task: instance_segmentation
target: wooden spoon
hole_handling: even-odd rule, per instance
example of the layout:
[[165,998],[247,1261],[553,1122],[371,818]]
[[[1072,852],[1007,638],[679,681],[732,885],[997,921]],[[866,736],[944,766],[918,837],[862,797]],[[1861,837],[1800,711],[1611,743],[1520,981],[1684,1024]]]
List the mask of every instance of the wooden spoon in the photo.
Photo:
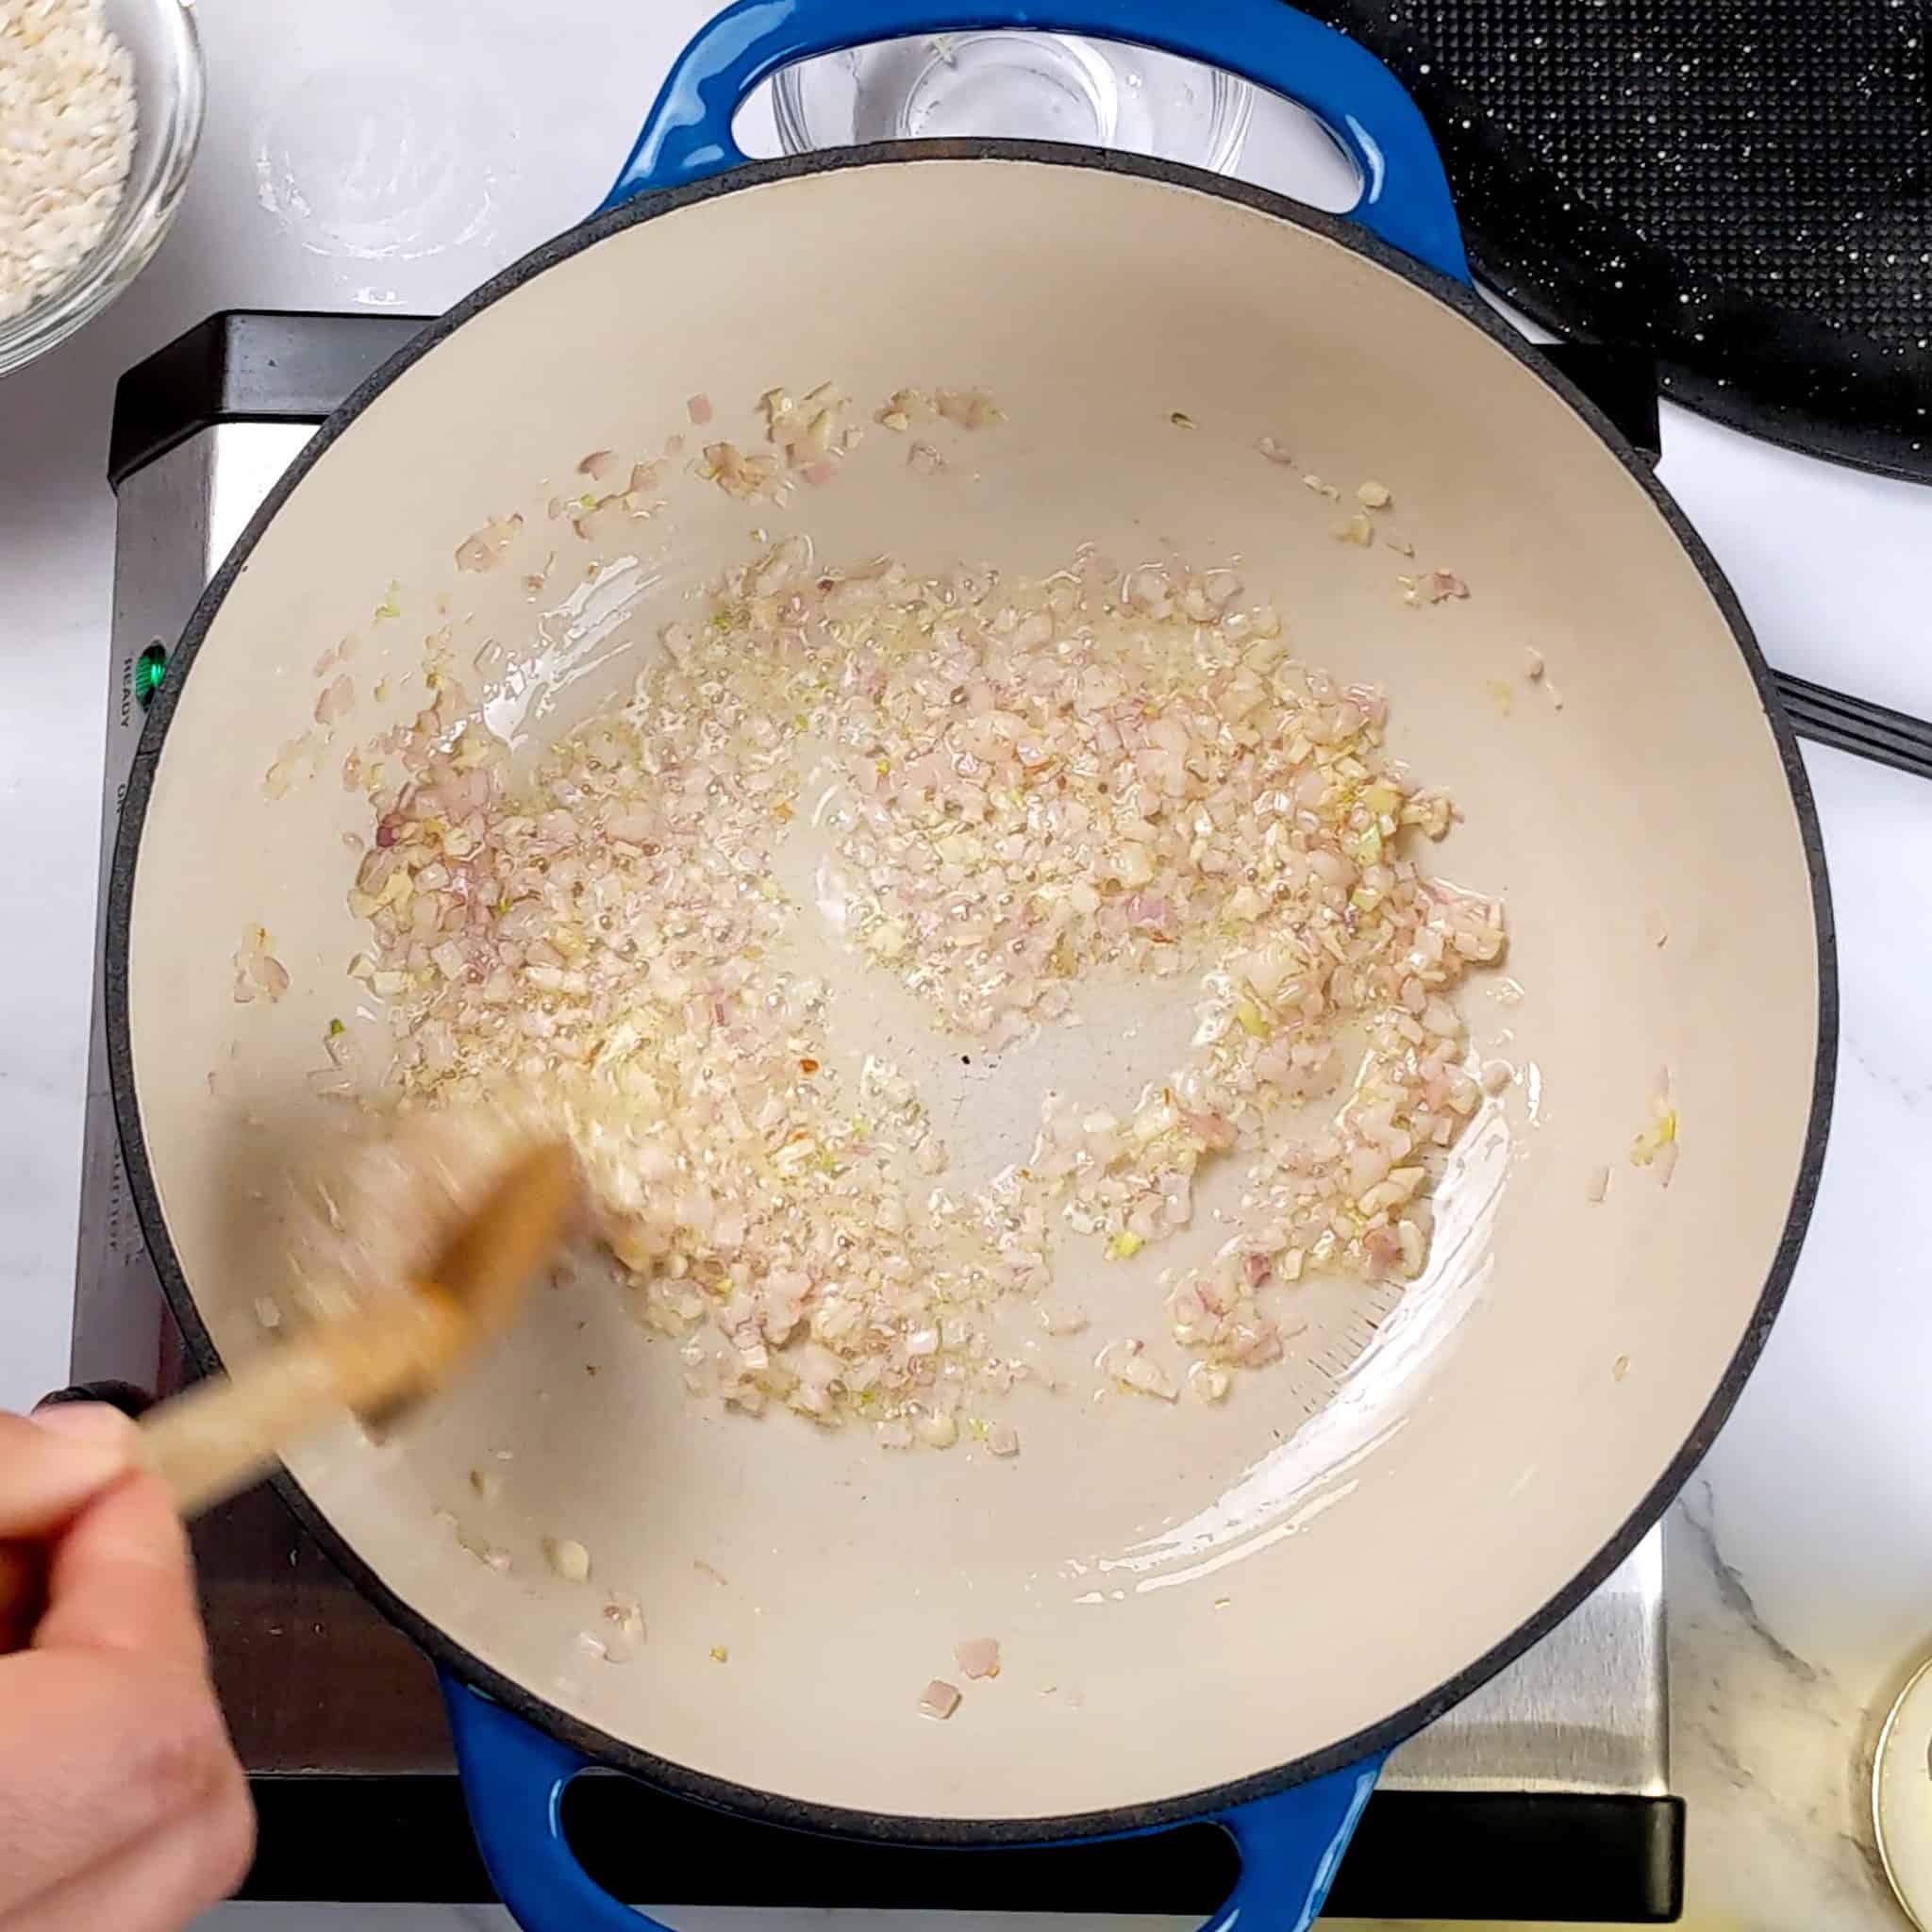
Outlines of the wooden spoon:
[[366,1418],[387,1417],[435,1391],[477,1346],[510,1324],[533,1278],[551,1257],[565,1232],[577,1194],[575,1167],[568,1145],[560,1141],[541,1143],[505,1168],[485,1200],[444,1248],[427,1280],[308,1328],[246,1363],[236,1374],[212,1376],[149,1411],[141,1424],[145,1463],[167,1483],[183,1516],[195,1516],[258,1480],[279,1454],[351,1410]]

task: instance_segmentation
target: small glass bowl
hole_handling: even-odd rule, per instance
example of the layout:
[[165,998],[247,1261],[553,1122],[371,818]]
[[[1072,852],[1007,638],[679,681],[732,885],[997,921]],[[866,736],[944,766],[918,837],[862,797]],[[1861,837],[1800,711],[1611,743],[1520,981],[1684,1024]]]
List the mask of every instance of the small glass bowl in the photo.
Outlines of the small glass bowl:
[[1252,112],[1253,92],[1246,83],[1224,72],[1126,43],[1006,28],[884,41],[804,61],[781,71],[774,83],[774,111],[781,145],[791,154],[877,141],[973,135],[1053,140],[1151,155],[1226,174],[1239,159]]
[[175,217],[201,132],[205,92],[203,58],[192,13],[183,0],[103,0],[106,24],[130,54],[134,70],[138,122],[132,163],[121,201],[104,235],[63,283],[19,314],[0,323],[0,377],[25,364],[73,333],[112,303],[152,259]]

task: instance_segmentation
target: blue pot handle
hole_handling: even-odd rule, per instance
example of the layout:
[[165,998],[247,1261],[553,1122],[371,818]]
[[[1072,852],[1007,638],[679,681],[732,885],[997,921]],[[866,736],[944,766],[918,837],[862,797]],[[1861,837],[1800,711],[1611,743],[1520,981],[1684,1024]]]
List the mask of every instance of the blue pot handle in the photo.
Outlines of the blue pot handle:
[[797,60],[885,39],[984,29],[1029,28],[1136,43],[1224,69],[1300,104],[1317,116],[1354,158],[1365,186],[1349,217],[1399,251],[1459,281],[1470,277],[1449,186],[1426,123],[1399,80],[1362,46],[1276,0],[736,0],[699,32],[676,61],[604,207],[612,208],[643,192],[703,178],[747,161],[731,132],[735,114],[760,81]]
[[520,1719],[493,1701],[444,1673],[441,1682],[476,1846],[499,1897],[524,1932],[639,1932],[657,1924],[612,1898],[586,1875],[561,1831],[561,1802],[566,1786],[591,1760]]
[[1241,1859],[1235,1888],[1202,1932],[1234,1932],[1238,1924],[1256,1932],[1307,1932],[1321,1913],[1342,1857],[1380,1773],[1386,1754],[1379,1754],[1335,1772],[1218,1815],[1214,1820],[1233,1838]]
[[[561,1832],[563,1789],[591,1761],[446,1674],[441,1683],[472,1823],[482,1858],[500,1897],[523,1932],[644,1932],[658,1924],[613,1899],[586,1875]],[[1378,1757],[1213,1817],[1235,1840],[1241,1862],[1237,1884],[1203,1932],[1233,1932],[1238,1924],[1261,1932],[1306,1932],[1318,1914],[1382,1764]]]

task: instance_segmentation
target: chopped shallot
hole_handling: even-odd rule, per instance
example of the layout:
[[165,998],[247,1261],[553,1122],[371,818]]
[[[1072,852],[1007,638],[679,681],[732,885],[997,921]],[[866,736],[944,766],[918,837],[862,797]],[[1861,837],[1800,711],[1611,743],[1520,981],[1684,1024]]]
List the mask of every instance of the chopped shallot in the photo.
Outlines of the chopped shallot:
[[970,432],[1002,421],[1002,413],[988,393],[978,390],[954,391],[942,390],[935,392],[932,399],[934,408],[941,417]]
[[232,957],[234,972],[233,999],[238,1003],[250,1003],[259,994],[272,1004],[277,1003],[288,991],[291,980],[284,964],[269,953],[270,936],[265,928],[256,924],[245,929],[242,943]]
[[337,675],[319,697],[314,709],[315,723],[325,726],[332,725],[347,715],[355,703],[353,682],[347,675]]
[[956,1660],[962,1674],[970,1679],[983,1679],[997,1678],[1001,1669],[1000,1646],[997,1641],[990,1638],[974,1638],[960,1641],[955,1648]]
[[1110,1342],[1100,1352],[1095,1364],[1101,1374],[1123,1390],[1146,1394],[1170,1403],[1177,1399],[1178,1389],[1165,1367],[1144,1354],[1145,1344],[1137,1339]]
[[883,426],[897,433],[905,433],[914,423],[929,420],[933,413],[931,400],[922,392],[914,390],[900,390],[874,414],[874,420]]
[[1231,1387],[1232,1379],[1227,1370],[1207,1361],[1196,1361],[1189,1371],[1189,1384],[1203,1400],[1217,1404],[1226,1398]]
[[767,456],[746,456],[733,443],[725,441],[706,445],[698,474],[703,479],[714,482],[727,496],[745,501],[769,491],[780,474],[777,458]]
[[[373,818],[346,900],[369,932],[350,974],[387,1008],[391,1089],[408,1108],[434,1110],[511,1086],[580,1156],[595,1229],[696,1398],[756,1416],[780,1407],[902,1450],[947,1449],[965,1436],[1003,1458],[1021,1447],[1000,1407],[1018,1386],[1066,1387],[1041,1346],[1003,1340],[996,1304],[1024,1297],[1049,1338],[1085,1327],[1056,1278],[1060,1244],[1117,1259],[1122,1325],[1166,1311],[1175,1366],[1136,1340],[1099,1352],[1107,1381],[1160,1401],[1226,1399],[1235,1374],[1280,1360],[1300,1325],[1278,1301],[1314,1273],[1400,1283],[1425,1266],[1428,1191],[1485,1093],[1457,995],[1507,945],[1502,908],[1427,874],[1414,849],[1451,829],[1450,801],[1419,787],[1387,753],[1387,698],[1291,658],[1280,615],[1228,570],[1085,554],[1039,582],[974,570],[927,578],[889,558],[828,565],[791,535],[724,575],[708,608],[677,615],[638,683],[525,767],[485,726],[446,639],[429,661],[429,704],[357,754]],[[1165,977],[1193,1011],[1193,1038],[1143,1096],[1044,1095],[1034,1145],[993,1180],[936,1187],[953,1154],[907,1071],[835,1049],[827,987],[798,962],[799,907],[775,882],[780,843],[810,825],[855,959],[978,1060],[1042,1027],[1074,1024],[1089,981]],[[769,494],[848,448],[844,398],[829,388],[764,397],[769,455],[711,443],[699,472],[736,496]],[[1153,1250],[1198,1222],[1205,1174],[1233,1160],[1246,1171],[1242,1209],[1221,1252],[1191,1272],[1160,1271]],[[880,417],[982,427],[998,413],[976,391],[897,394]],[[236,955],[237,998],[275,997],[288,982],[260,936]],[[583,515],[625,517],[656,479],[643,467]],[[582,1544],[550,1543],[553,1568],[591,1575]],[[500,689],[507,660],[483,646],[475,675]],[[331,1041],[325,1079],[351,1086]],[[814,808],[807,770],[831,785]],[[1319,1126],[1282,1130],[1312,1106]]]
[[543,1546],[546,1557],[555,1573],[565,1581],[575,1583],[585,1581],[591,1574],[591,1560],[589,1551],[581,1542],[568,1539],[545,1539]]
[[521,514],[514,513],[507,518],[494,518],[458,547],[455,558],[458,569],[467,572],[479,572],[494,568],[523,523]]
[[918,1707],[924,1716],[942,1721],[950,1719],[961,1705],[962,1694],[957,1687],[943,1680],[934,1679],[929,1682],[921,1695]]

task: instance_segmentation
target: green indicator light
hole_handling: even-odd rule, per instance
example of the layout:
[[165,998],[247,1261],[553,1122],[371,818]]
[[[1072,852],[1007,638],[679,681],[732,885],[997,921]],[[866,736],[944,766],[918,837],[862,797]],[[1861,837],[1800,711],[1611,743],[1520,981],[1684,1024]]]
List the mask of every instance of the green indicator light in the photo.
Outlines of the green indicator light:
[[167,652],[163,645],[156,641],[144,649],[137,660],[134,672],[134,690],[138,703],[145,711],[161,686],[167,669]]

